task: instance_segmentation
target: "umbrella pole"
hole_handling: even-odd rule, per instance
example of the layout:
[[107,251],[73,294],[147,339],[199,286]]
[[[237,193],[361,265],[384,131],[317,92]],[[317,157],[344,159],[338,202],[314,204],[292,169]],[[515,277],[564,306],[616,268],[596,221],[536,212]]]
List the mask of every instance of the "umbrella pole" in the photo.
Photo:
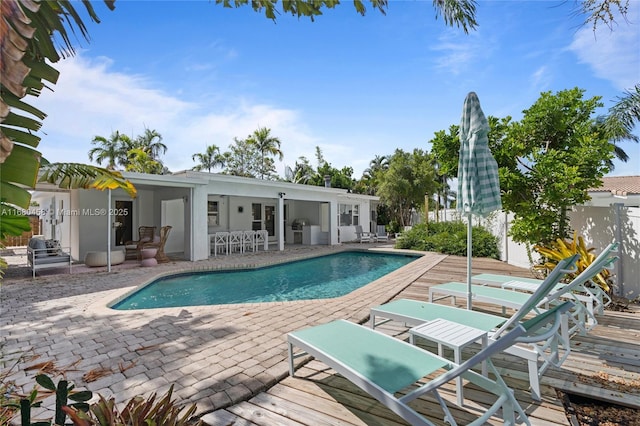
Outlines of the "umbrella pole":
[[473,214],[469,213],[468,218],[467,241],[467,309],[470,310],[472,309],[472,300],[471,283],[472,261],[472,215]]

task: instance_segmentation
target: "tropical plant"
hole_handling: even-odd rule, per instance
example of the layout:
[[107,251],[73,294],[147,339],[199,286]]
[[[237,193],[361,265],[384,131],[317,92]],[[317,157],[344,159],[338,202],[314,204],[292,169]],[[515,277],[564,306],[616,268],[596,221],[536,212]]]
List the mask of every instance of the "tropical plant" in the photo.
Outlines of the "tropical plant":
[[389,168],[389,157],[377,155],[369,162],[369,167],[364,170],[362,178],[358,185],[358,193],[365,193],[371,195],[376,195],[380,183],[381,177]]
[[271,130],[265,127],[261,127],[254,131],[246,140],[247,143],[254,146],[260,154],[260,158],[261,160],[258,168],[260,177],[262,180],[266,177],[273,177],[275,169],[271,156],[277,156],[281,162],[283,158],[283,154],[280,148],[281,142],[278,137],[271,136]]
[[154,129],[145,128],[144,133],[135,138],[132,148],[137,148],[143,151],[152,159],[161,163],[160,158],[159,158],[161,154],[165,154],[167,150],[167,146],[162,141],[163,139],[161,134]]
[[55,395],[55,406],[53,425],[65,425],[67,415],[75,426],[89,426],[93,425],[104,426],[146,426],[150,425],[167,426],[184,426],[188,425],[197,426],[203,423],[199,420],[191,419],[196,411],[196,405],[182,406],[172,399],[173,385],[158,401],[155,392],[147,398],[136,396],[130,399],[121,410],[117,408],[114,398],[106,399],[98,393],[98,402],[88,403],[93,397],[92,391],[75,389],[75,385],[63,379],[56,384],[47,374],[38,374],[35,378],[37,385],[28,395],[18,395],[13,387],[7,387],[2,395],[0,410],[0,414],[3,424],[10,424],[12,417],[19,415],[21,426],[49,426],[53,423],[49,420],[31,421],[31,409],[41,407],[43,400],[51,395]]
[[316,172],[310,164],[308,159],[302,155],[292,168],[289,166],[285,166],[285,176],[284,180],[289,182],[301,184],[309,184]]
[[192,160],[199,163],[191,169],[197,171],[207,170],[210,173],[212,169],[219,166],[224,167],[225,163],[225,159],[221,154],[218,146],[214,144],[207,146],[204,153],[197,153],[192,155]]
[[[579,254],[580,256],[576,264],[577,270],[573,273],[567,275],[567,280],[570,280],[577,276],[593,263],[597,256],[593,253],[596,249],[593,247],[587,248],[583,237],[574,232],[573,238],[571,241],[559,238],[549,244],[543,245],[535,245],[534,248],[543,258],[540,264],[534,265],[534,269],[545,273],[554,269],[559,261],[575,254]],[[610,284],[611,274],[608,269],[604,269],[593,278],[593,282],[601,287],[606,293],[611,294],[612,289]]]
[[162,163],[153,158],[149,153],[142,148],[134,148],[127,151],[128,160],[126,167],[126,171],[141,173],[158,174],[162,174],[163,170],[163,166]]
[[[20,0],[4,0],[1,4],[0,37],[2,47],[0,61],[0,148],[0,240],[8,235],[19,235],[30,228],[28,218],[20,213],[20,209],[28,208],[31,196],[29,190],[35,187],[41,165],[47,164],[44,180],[61,185],[71,185],[80,182],[87,188],[98,187],[123,187],[135,194],[135,189],[117,173],[99,167],[91,171],[91,166],[48,164],[36,149],[41,139],[36,135],[46,114],[21,100],[27,96],[38,96],[48,83],[55,84],[60,74],[50,64],[74,53],[68,29],[87,38],[86,27],[71,2],[60,1],[35,2]],[[91,20],[99,22],[91,2],[82,2]],[[68,173],[76,171],[81,171],[80,180]],[[113,10],[113,1],[104,0],[108,7]],[[61,43],[56,50],[54,35],[56,42]]]
[[[463,256],[467,255],[467,225],[460,221],[444,222],[414,225],[411,229],[403,232],[402,237],[396,241],[396,248],[438,252],[439,253]],[[477,257],[487,257],[495,259],[499,259],[500,255],[497,238],[484,228],[479,226],[472,227],[472,245],[473,255]]]
[[101,165],[104,161],[108,162],[106,168],[110,170],[116,170],[116,165],[125,166],[127,159],[127,153],[132,147],[133,141],[126,135],[122,134],[118,131],[114,131],[109,138],[97,135],[96,134],[90,144],[97,145],[89,150],[88,155],[90,161],[95,161]]
[[224,159],[225,166],[224,173],[236,176],[248,177],[255,178],[260,172],[260,166],[262,163],[261,155],[253,144],[248,143],[247,139],[240,139],[236,137],[233,144],[229,146],[230,150],[222,154]]
[[[626,91],[624,95],[617,98],[618,100],[614,106],[609,109],[608,114],[609,115],[598,117],[596,122],[597,126],[613,144],[615,157],[624,162],[629,161],[629,156],[617,143],[626,140],[638,143],[640,138],[633,133],[634,128],[640,121],[640,84],[637,84],[633,91]],[[613,169],[613,164],[611,163],[609,168]]]
[[583,100],[584,90],[576,88],[555,93],[544,92],[532,107],[526,110],[521,121],[511,123],[500,146],[493,148],[500,168],[500,181],[504,209],[514,213],[514,219],[509,232],[516,242],[544,245],[559,238],[567,238],[571,232],[568,213],[572,206],[582,204],[589,199],[588,189],[601,185],[601,177],[609,171],[608,164],[613,155],[613,147],[603,133],[594,132],[594,120],[592,116],[597,108],[602,106],[599,96]]
[[435,191],[436,185],[434,179],[435,174],[430,156],[421,150],[416,149],[410,154],[398,148],[389,160],[389,169],[382,175],[378,194],[382,202],[389,207],[393,221],[401,229],[405,226],[409,225],[412,212],[418,210],[422,210],[425,196],[431,197]]

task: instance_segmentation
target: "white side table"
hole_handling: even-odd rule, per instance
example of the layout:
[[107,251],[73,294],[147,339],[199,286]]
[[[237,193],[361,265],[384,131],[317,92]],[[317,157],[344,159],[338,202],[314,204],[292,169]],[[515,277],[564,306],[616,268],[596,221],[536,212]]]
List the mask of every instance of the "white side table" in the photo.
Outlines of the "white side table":
[[[480,341],[483,347],[487,347],[488,339],[487,332],[482,330],[467,326],[443,319],[436,319],[409,329],[410,343],[414,345],[416,336],[438,343],[438,355],[443,357],[442,345],[445,345],[453,349],[454,355],[454,363],[461,364],[461,350],[473,342]],[[457,395],[457,404],[463,406],[463,394],[462,377],[456,377]],[[486,376],[487,372],[486,362],[482,362],[482,374]]]

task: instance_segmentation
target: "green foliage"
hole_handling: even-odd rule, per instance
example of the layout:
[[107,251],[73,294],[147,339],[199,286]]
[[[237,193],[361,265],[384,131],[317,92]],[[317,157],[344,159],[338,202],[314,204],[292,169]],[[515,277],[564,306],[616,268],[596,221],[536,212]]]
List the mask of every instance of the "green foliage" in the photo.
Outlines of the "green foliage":
[[206,170],[207,172],[211,172],[211,169],[217,167],[224,167],[224,158],[221,154],[218,146],[214,144],[207,146],[204,153],[197,153],[192,155],[192,160],[199,163],[191,169],[197,171],[201,171]]
[[[396,248],[438,252],[439,253],[462,256],[467,256],[467,225],[462,222],[457,221],[455,222],[444,222],[415,225],[409,230],[402,233],[402,237],[396,243]],[[500,258],[497,238],[481,226],[474,226],[472,232],[472,251],[474,257],[487,257],[496,259]]]
[[[465,33],[476,28],[477,24],[475,17],[475,0],[440,0],[433,2],[437,17],[442,17],[447,25],[461,27]],[[332,9],[340,4],[340,0],[288,0],[280,2],[283,13],[299,17],[309,17],[313,22],[316,17],[323,15],[323,8]],[[221,4],[225,7],[238,7],[250,4],[255,11],[264,13],[267,18],[274,20],[281,13],[277,8],[279,0],[262,0],[258,1],[240,0],[216,0],[216,4]],[[368,0],[372,7],[385,15],[388,5],[388,0]],[[365,2],[361,0],[353,0],[353,4],[357,12],[364,16],[366,12]]]
[[435,174],[431,157],[420,149],[416,149],[411,153],[407,153],[399,149],[389,158],[389,167],[380,178],[378,194],[382,202],[388,206],[392,219],[401,227],[409,225],[410,221],[410,216],[413,210],[422,210],[425,195],[431,197],[435,191],[436,185],[434,178]]
[[260,162],[257,167],[261,179],[269,178],[270,179],[274,179],[276,175],[275,170],[275,165],[272,157],[278,157],[281,162],[283,158],[283,154],[280,148],[281,142],[278,138],[271,135],[271,129],[263,127],[254,131],[246,140],[248,144],[253,146],[260,154]]
[[64,425],[67,415],[76,426],[89,426],[93,425],[104,426],[146,426],[150,425],[165,426],[184,426],[188,425],[197,426],[203,422],[191,420],[196,411],[196,405],[187,406],[180,406],[172,399],[173,385],[158,401],[155,393],[147,398],[136,396],[129,400],[121,411],[117,408],[114,398],[106,399],[100,394],[97,402],[91,404],[87,403],[94,396],[90,390],[79,391],[65,380],[60,380],[57,385],[50,377],[44,374],[40,374],[35,377],[36,382],[42,389],[35,388],[26,397],[12,398],[12,393],[10,388],[4,380],[0,384],[0,388],[3,392],[0,396],[0,424],[9,424],[12,417],[16,416],[18,411],[21,419],[21,426],[51,426],[51,421],[31,422],[31,409],[41,406],[42,400],[54,393],[56,402],[53,425]]
[[[613,147],[602,132],[596,132],[592,116],[596,109],[602,105],[598,97],[583,99],[584,90],[576,88],[553,93],[549,92],[542,93],[536,104],[524,111],[524,117],[520,122],[512,123],[507,131],[507,135],[499,149],[500,177],[504,208],[514,213],[515,217],[509,232],[515,241],[533,244],[545,244],[558,238],[568,237],[571,231],[567,212],[573,205],[582,204],[588,200],[588,189],[599,186],[601,182],[600,178],[609,170],[607,166],[613,155]],[[516,163],[503,160],[509,156],[518,159]]]

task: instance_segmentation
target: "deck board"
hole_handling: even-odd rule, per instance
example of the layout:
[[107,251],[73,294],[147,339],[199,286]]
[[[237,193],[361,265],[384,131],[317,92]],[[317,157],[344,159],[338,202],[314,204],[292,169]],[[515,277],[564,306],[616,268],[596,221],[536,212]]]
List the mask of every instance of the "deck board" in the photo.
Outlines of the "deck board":
[[[530,398],[526,365],[522,359],[504,353],[493,357],[494,363],[512,389],[534,425],[569,425],[562,403],[556,394],[558,390],[600,398],[640,409],[640,317],[634,305],[635,312],[618,312],[606,311],[604,316],[599,316],[599,325],[587,336],[574,335],[572,352],[561,368],[551,367],[541,379],[542,402],[534,402]],[[296,370],[296,377],[289,377],[249,401],[216,411],[220,424],[247,425],[277,424],[288,425],[382,425],[387,426],[406,425],[406,422],[351,383],[320,362],[312,360]],[[466,281],[466,257],[448,256],[421,273],[405,275],[401,279],[412,279],[411,284],[398,294],[390,295],[390,299],[407,298],[427,300],[429,286],[450,281]],[[462,409],[454,405],[455,388],[453,383],[444,387],[443,397],[452,403],[450,407],[458,424],[467,424],[492,396],[465,382],[465,405]],[[493,273],[533,278],[531,271],[490,259],[473,259],[473,273]],[[437,425],[443,425],[440,408],[432,397],[419,398],[413,406]],[[397,323],[389,323],[379,328],[384,332],[399,338],[407,338],[406,327]],[[500,308],[476,303],[477,309],[500,315]],[[474,349],[471,345],[463,356],[469,356]],[[489,424],[501,424],[501,419],[494,418]],[[459,299],[457,305],[463,307],[466,302]],[[450,298],[439,302],[450,304]]]

